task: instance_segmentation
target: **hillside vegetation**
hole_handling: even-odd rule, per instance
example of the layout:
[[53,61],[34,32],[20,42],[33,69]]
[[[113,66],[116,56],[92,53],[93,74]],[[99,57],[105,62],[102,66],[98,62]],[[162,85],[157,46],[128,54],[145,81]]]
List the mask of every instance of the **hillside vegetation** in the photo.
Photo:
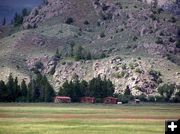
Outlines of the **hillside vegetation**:
[[[2,34],[0,41],[0,79],[6,80],[11,71],[15,77],[16,76],[29,82],[31,71],[39,61],[44,66],[37,69],[45,75],[57,92],[61,85],[67,80],[71,80],[74,75],[78,75],[79,79],[89,80],[100,75],[109,79],[114,83],[116,92],[123,92],[128,85],[134,94],[156,95],[158,87],[164,83],[175,83],[176,86],[180,85],[180,47],[179,43],[180,29],[180,20],[178,16],[156,5],[144,3],[139,0],[71,0],[49,0],[40,6],[33,9],[29,16],[25,17],[22,26],[17,30],[12,30],[10,35]],[[80,46],[82,47],[81,56],[78,60],[77,57]],[[88,52],[91,56],[90,60],[83,59]],[[54,56],[57,50],[59,50],[59,57]]]

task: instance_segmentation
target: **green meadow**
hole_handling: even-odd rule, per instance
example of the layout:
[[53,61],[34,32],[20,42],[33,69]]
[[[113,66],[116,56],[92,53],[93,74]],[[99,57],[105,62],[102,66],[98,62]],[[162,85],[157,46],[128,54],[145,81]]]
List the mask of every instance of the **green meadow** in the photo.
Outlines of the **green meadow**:
[[180,104],[153,104],[121,105],[115,105],[93,104],[60,104],[46,103],[34,104],[2,103],[0,106],[0,134],[164,134],[164,124],[165,120],[170,119],[176,119],[180,118]]

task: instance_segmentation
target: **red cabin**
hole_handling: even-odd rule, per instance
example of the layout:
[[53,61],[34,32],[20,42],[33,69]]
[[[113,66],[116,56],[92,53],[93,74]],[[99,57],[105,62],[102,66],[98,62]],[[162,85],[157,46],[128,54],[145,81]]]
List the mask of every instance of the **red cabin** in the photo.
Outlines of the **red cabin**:
[[103,102],[106,104],[117,104],[118,100],[117,98],[111,97],[107,97],[103,99],[105,100]]
[[66,96],[57,96],[54,98],[54,102],[57,103],[70,103],[71,102],[71,98]]
[[82,97],[80,101],[82,103],[95,103],[96,101],[97,100],[93,97]]

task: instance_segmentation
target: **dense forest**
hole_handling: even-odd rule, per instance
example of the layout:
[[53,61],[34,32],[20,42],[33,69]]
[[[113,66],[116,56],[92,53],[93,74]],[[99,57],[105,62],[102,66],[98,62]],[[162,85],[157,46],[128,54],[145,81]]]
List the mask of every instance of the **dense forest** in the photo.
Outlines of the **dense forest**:
[[[52,102],[54,97],[56,94],[53,88],[50,84],[46,76],[41,74],[42,73],[37,73],[35,78],[31,80],[27,85],[24,79],[19,86],[18,78],[13,78],[12,74],[10,74],[7,83],[3,82],[5,81],[0,81],[0,102]],[[106,80],[106,77],[103,81],[99,75],[97,78],[93,78],[89,83],[87,81],[83,80],[81,81],[77,79],[70,81],[71,82],[66,81],[60,89],[58,94],[60,95],[67,96],[71,97],[73,102],[79,102],[81,97],[86,96],[93,96],[97,98],[101,99],[108,96],[113,96],[114,92],[114,86],[110,80]]]
[[90,80],[89,82],[82,80],[80,81],[77,76],[73,80],[69,81],[66,80],[60,88],[58,93],[55,92],[55,91],[49,82],[46,76],[41,74],[42,73],[36,73],[36,74],[35,78],[31,79],[29,83],[27,84],[23,79],[19,85],[18,79],[17,77],[13,78],[12,74],[9,75],[8,80],[5,84],[5,82],[1,80],[0,83],[0,102],[53,102],[55,96],[58,95],[63,96],[67,96],[71,97],[73,103],[74,102],[80,102],[80,98],[85,96],[94,97],[95,97],[97,102],[102,102],[103,98],[110,96],[117,97],[119,102],[120,101],[126,103],[135,99],[140,99],[141,101],[148,102],[180,102],[180,92],[179,87],[175,87],[177,86],[173,84],[165,84],[161,86],[157,89],[159,94],[160,95],[154,96],[150,96],[152,95],[147,96],[143,94],[137,96],[133,96],[129,87],[130,86],[127,86],[123,93],[118,93],[120,94],[115,93],[114,85],[113,84],[111,80],[105,78],[103,79],[99,76]]

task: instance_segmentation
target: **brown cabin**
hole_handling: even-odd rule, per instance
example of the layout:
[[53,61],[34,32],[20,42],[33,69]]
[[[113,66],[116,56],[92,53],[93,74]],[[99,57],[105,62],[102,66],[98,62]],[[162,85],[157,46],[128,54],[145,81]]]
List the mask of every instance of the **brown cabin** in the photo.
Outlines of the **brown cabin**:
[[71,102],[71,98],[66,96],[57,96],[54,98],[54,102],[57,103],[70,103]]
[[103,99],[105,100],[103,102],[106,104],[117,104],[118,100],[117,98],[111,97],[107,97]]
[[96,101],[97,100],[93,97],[82,97],[80,101],[82,103],[95,103]]

